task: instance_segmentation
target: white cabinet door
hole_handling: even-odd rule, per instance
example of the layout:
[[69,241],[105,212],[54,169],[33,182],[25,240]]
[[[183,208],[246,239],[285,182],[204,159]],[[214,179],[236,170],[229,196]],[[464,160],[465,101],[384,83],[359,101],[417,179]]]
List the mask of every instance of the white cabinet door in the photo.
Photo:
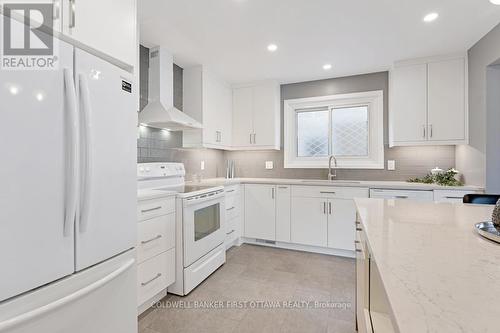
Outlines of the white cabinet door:
[[[77,132],[70,117],[76,118],[76,104],[71,102],[71,96],[74,92],[73,77],[73,48],[62,41],[59,44],[59,66],[58,70],[2,71],[0,78],[0,112],[2,116],[0,123],[0,153],[3,161],[0,176],[1,189],[0,194],[0,260],[1,264],[0,301],[40,286],[72,273],[74,269],[74,209],[71,215],[70,193],[78,180],[71,176],[71,163],[76,147],[71,141],[71,135]],[[20,127],[26,135],[19,135]]]
[[138,50],[136,12],[136,0],[73,0],[73,2],[68,1],[68,4],[63,12],[64,32],[75,40],[116,59],[117,59],[130,66],[135,66]]
[[201,107],[201,112],[202,116],[200,120],[203,124],[203,144],[219,145],[218,134],[219,129],[218,124],[220,124],[221,117],[219,115],[220,96],[218,94],[219,90],[218,83],[210,74],[203,72],[202,87],[202,95],[203,101]]
[[84,51],[75,49],[75,68],[80,105],[81,175],[81,188],[79,214],[77,218],[76,257],[76,269],[80,270],[116,255],[136,245],[137,229],[136,148],[136,136],[137,116],[134,95],[122,89],[122,81],[131,82],[134,89],[131,74],[111,64]]
[[426,125],[427,123],[427,64],[419,64],[416,65],[396,67],[391,73],[391,95],[392,99],[391,110],[391,128],[394,142],[415,142],[426,141],[427,137]]
[[245,237],[269,240],[275,240],[276,235],[275,192],[276,190],[274,185],[265,185],[249,184],[245,186],[245,220],[244,224],[245,228],[244,233]]
[[328,203],[329,207],[328,226],[328,247],[333,248],[354,251],[355,230],[356,212],[356,208],[353,200],[347,199],[329,199]]
[[244,147],[252,145],[253,125],[253,89],[246,87],[244,88],[237,88],[233,90],[233,128],[232,143],[234,147]]
[[280,127],[279,119],[279,113],[280,103],[279,99],[280,93],[280,88],[278,84],[273,82],[254,86],[253,120],[254,128],[254,135],[253,142],[255,146],[264,147],[277,147],[279,150],[280,142],[279,136],[280,131],[276,129]]
[[465,140],[465,119],[466,115],[465,100],[465,60],[462,58],[438,62],[432,62],[428,64],[428,137],[430,141],[438,141]]
[[290,232],[291,222],[291,186],[278,185],[276,188],[276,241],[285,242],[290,242],[291,238]]
[[327,199],[320,198],[298,197],[292,197],[291,204],[291,242],[300,244],[327,247],[327,218],[328,214]]

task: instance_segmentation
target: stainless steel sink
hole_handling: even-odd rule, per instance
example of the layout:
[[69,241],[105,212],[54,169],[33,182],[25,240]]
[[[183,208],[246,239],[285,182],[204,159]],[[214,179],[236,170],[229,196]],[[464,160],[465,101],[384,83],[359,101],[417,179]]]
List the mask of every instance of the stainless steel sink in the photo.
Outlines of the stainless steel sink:
[[358,181],[340,180],[301,180],[301,182],[308,183],[316,183],[333,184],[359,184],[362,182]]

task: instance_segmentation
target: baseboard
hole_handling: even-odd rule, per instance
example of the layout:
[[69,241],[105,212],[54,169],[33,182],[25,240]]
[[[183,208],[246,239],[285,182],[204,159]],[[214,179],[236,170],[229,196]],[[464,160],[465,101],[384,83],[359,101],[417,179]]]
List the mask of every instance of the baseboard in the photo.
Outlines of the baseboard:
[[355,258],[355,251],[327,248],[312,246],[297,244],[282,242],[277,242],[264,241],[252,238],[240,237],[240,245],[245,243],[250,244],[270,247],[286,249],[299,251],[338,256],[350,258]]

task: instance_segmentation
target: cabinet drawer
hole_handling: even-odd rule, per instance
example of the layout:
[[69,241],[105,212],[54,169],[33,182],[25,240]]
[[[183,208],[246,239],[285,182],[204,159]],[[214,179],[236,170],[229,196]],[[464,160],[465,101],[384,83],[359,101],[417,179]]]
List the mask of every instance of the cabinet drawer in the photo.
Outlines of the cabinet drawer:
[[138,203],[137,214],[138,221],[142,221],[148,219],[158,216],[164,215],[175,212],[175,197],[170,198],[163,198],[141,201]]
[[146,261],[138,265],[138,277],[137,281],[138,299],[139,306],[166,288],[175,281],[175,249],[171,249]]
[[239,195],[240,190],[240,186],[238,185],[231,185],[233,186],[229,186],[225,187],[225,189],[226,197],[234,195]]
[[226,220],[234,219],[235,218],[239,216],[239,206],[238,206],[234,204],[232,205],[226,205]]
[[316,186],[292,186],[291,193],[292,197],[306,197],[329,198],[346,198],[348,199],[358,197],[368,197],[369,193],[369,188],[345,187]]
[[138,236],[137,255],[139,263],[155,256],[171,248],[175,247],[175,214],[171,214],[157,217],[138,223]]
[[467,194],[472,194],[476,192],[472,191],[465,191],[445,190],[434,190],[434,201],[441,202],[454,202],[459,203],[463,202],[463,197]]
[[396,190],[374,189],[370,189],[370,198],[398,199],[405,199],[423,201],[433,201],[433,191],[417,190]]

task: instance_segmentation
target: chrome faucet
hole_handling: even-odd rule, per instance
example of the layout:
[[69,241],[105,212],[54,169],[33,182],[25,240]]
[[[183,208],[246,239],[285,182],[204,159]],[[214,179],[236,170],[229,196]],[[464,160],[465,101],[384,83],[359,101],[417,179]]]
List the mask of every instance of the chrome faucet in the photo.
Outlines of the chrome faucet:
[[[332,154],[329,158],[328,167],[328,180],[330,180],[330,181],[336,178],[337,174],[336,176],[337,161],[336,157],[333,155]],[[332,173],[332,168],[331,163],[333,158],[334,162],[334,173]]]

